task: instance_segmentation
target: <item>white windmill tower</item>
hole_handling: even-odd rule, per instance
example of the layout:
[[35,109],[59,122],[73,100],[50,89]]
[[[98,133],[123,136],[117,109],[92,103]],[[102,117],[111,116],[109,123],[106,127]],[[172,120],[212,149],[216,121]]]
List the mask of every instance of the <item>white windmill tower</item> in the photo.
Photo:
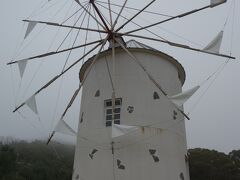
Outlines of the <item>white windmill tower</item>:
[[[182,86],[185,80],[185,73],[183,68],[177,60],[165,54],[135,41],[128,41],[124,47],[111,48],[89,59],[82,67],[80,73],[80,80],[84,82],[78,133],[74,167],[74,172],[73,179],[153,179],[159,178],[162,179],[189,179],[187,163],[187,151],[185,129],[182,112],[182,103],[193,94],[197,87],[184,95],[179,95],[176,102],[171,96],[182,93]],[[112,50],[116,52],[113,58],[112,54]],[[168,91],[169,97],[164,93]],[[164,89],[159,86],[160,82]],[[119,45],[116,41],[115,46]],[[91,66],[95,60],[94,66]]]
[[[41,88],[26,101],[19,105],[14,111],[18,110],[26,104],[37,114],[37,109],[35,96],[58,79],[100,46],[98,53],[90,58],[82,66],[80,72],[80,85],[77,89],[48,141],[52,138],[55,132],[62,132],[70,134],[76,134],[64,121],[65,115],[82,88],[82,97],[76,148],[74,163],[73,180],[129,180],[159,179],[174,180],[189,180],[188,161],[184,118],[190,118],[184,113],[183,105],[194,93],[200,86],[193,88],[185,92],[181,92],[185,79],[185,71],[179,62],[169,55],[134,40],[124,42],[124,37],[138,38],[165,43],[171,46],[233,59],[233,57],[219,53],[222,36],[222,32],[203,50],[163,39],[137,35],[135,33],[177,18],[181,18],[205,9],[214,7],[227,1],[224,0],[211,0],[210,5],[169,18],[150,25],[126,32],[119,32],[156,1],[153,0],[131,17],[125,21],[123,25],[116,26],[128,0],[125,0],[114,22],[112,16],[111,5],[108,1],[110,25],[109,26],[94,0],[90,0],[89,4],[93,7],[97,16],[92,15],[85,6],[79,0],[75,0],[80,7],[102,28],[99,29],[80,27],[50,22],[26,20],[29,24],[26,35],[30,33],[37,24],[46,24],[50,26],[55,26],[103,33],[105,38],[63,50],[51,52],[9,63],[10,64],[18,63],[22,76],[28,60],[44,57],[91,45],[97,44],[80,58]],[[108,41],[109,45],[108,50],[103,50]]]

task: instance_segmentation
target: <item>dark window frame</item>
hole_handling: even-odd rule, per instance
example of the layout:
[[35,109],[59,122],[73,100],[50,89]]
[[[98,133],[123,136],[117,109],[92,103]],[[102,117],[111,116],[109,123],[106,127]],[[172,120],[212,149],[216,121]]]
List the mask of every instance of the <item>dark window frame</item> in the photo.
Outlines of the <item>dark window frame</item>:
[[123,98],[116,98],[115,101],[114,118],[113,117],[112,100],[113,99],[110,99],[104,100],[104,115],[105,123],[106,127],[108,127],[112,126],[113,121],[115,125],[116,124],[120,124],[121,115],[122,99]]

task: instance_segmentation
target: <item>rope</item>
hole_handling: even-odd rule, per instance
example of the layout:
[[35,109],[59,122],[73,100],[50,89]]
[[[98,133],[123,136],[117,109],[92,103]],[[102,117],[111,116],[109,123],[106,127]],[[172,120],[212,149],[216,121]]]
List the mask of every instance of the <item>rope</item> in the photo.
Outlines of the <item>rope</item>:
[[[87,43],[88,39],[88,35],[89,31],[88,30],[86,31],[85,40],[85,44]],[[90,15],[89,13],[87,24],[87,29],[89,28],[90,20]],[[86,48],[87,48],[85,45],[84,49],[83,53],[85,54],[86,52]],[[85,61],[85,57],[82,61],[82,65],[83,65]],[[91,5],[90,7],[90,13],[91,11]],[[100,34],[100,33],[99,32],[99,34]]]
[[225,22],[223,26],[223,30],[225,28],[229,20],[230,15],[232,11],[231,10],[233,7],[235,10],[235,0],[232,0],[229,8],[227,16]]
[[22,112],[18,111],[17,112],[20,116],[22,119],[26,121],[28,125],[32,126],[32,128],[36,130],[41,136],[45,137],[45,133],[43,132],[38,128],[30,121],[28,119]]
[[[144,10],[146,11],[142,11],[146,13],[158,15],[168,17],[174,17],[172,16],[160,13],[149,11],[148,11]],[[122,6],[117,4],[111,3],[107,2],[109,3],[101,1],[95,1],[97,2],[105,4],[109,4],[113,6],[122,7]],[[137,11],[139,11],[141,10],[136,8],[125,6],[125,8]]]
[[[18,97],[17,88],[15,86],[16,82],[15,84],[15,80],[14,78],[12,65],[10,66],[11,70],[11,82],[13,83],[11,83],[14,96],[14,106],[17,107],[17,101]],[[11,62],[14,60],[17,53],[17,49],[22,46],[24,40],[20,41],[20,36],[22,33],[24,28],[25,22],[24,24],[23,22],[22,27],[19,34],[18,35],[17,45],[16,46],[12,57]]]
[[[206,94],[208,90],[209,90],[220,75],[222,72],[226,67],[230,61],[230,59],[227,59],[224,63],[219,66],[216,71],[211,74],[207,79],[202,82],[200,86],[204,85],[204,84],[212,78],[214,78],[213,79],[202,94],[200,95],[195,104],[193,104],[193,105],[189,112],[191,112],[196,109],[197,106]],[[228,22],[229,22],[229,17],[230,19],[231,11],[233,13],[232,28],[230,44],[230,55],[232,55],[233,42],[234,32],[235,13],[235,0],[233,0],[229,9],[229,11],[226,20],[224,24],[223,29],[225,29]],[[233,7],[233,11],[232,9]]]
[[[167,40],[162,37],[151,31],[147,29],[145,29],[146,31],[152,34],[161,39],[166,41]],[[131,21],[131,23],[141,28],[143,27],[133,21]],[[108,9],[108,8],[98,3],[97,2],[98,5],[104,7],[102,8]],[[123,19],[130,20],[125,17],[121,15],[119,16],[122,17]],[[118,13],[112,10],[111,11],[112,13],[117,14],[118,14]],[[126,11],[128,12],[127,9]]]
[[[67,63],[69,59],[72,52],[72,50],[70,50],[68,54],[67,58],[63,67],[62,72],[64,71]],[[73,43],[72,46],[73,48],[77,40],[79,34],[81,30],[79,29],[77,33]],[[83,19],[80,26],[81,28],[85,20],[87,13],[85,12]],[[88,5],[87,9],[87,11],[89,7]],[[79,19],[77,21],[81,18],[79,16]]]
[[[70,34],[73,30],[73,28],[71,28],[68,33],[60,44],[56,51],[58,51],[61,47]],[[73,26],[75,26],[80,19],[81,17],[84,13],[84,11],[83,11],[75,22]],[[84,6],[86,6],[85,4]],[[88,7],[88,6],[87,5],[87,7]],[[81,7],[81,9],[82,9],[82,8]]]
[[[42,9],[42,11],[37,12],[31,16],[31,18],[34,17],[39,16],[39,15],[44,13],[53,7],[57,4],[61,2],[62,1],[56,1],[55,3],[47,7],[46,6],[47,3],[48,5],[47,1],[45,5],[41,7]],[[65,2],[66,4],[68,0],[66,0]],[[44,8],[46,9],[43,9]]]
[[82,8],[79,9],[68,18],[61,23],[60,22],[61,25],[68,21],[70,19],[78,13],[81,9]]
[[[51,131],[49,132],[50,134],[52,130],[53,132],[53,126],[56,121],[56,118],[57,110],[60,98],[60,94],[63,82],[63,77],[61,77],[61,79],[58,90],[56,103],[55,105],[54,112],[51,125],[50,130]],[[62,71],[63,72],[70,57],[72,50],[71,50],[68,54],[65,62],[63,66]],[[72,45],[72,47],[74,46],[80,31],[79,29],[78,32]],[[81,25],[81,27],[85,19],[87,13],[86,12],[82,21]],[[77,23],[84,12],[83,10],[83,12],[78,18],[75,23],[75,24]]]
[[110,70],[107,58],[106,57],[105,55],[105,60],[107,68],[107,70],[109,77],[112,89],[113,91],[114,89],[114,87],[112,77],[110,73]]
[[227,65],[230,60],[229,58],[228,60],[224,62],[216,72],[212,74],[213,75],[209,77],[203,84],[210,80],[215,74],[215,77],[210,83],[206,89],[200,96],[197,100],[195,104],[194,104],[190,110],[192,112],[200,102],[204,96],[204,94],[205,96],[207,92],[212,86],[221,73]]
[[[23,98],[25,96],[31,86],[31,85],[39,71],[40,71],[40,69],[43,63],[43,61],[41,61],[41,62],[33,76],[24,93],[22,96]],[[48,50],[49,51],[53,45],[53,44],[55,41],[59,32],[60,28],[61,27],[59,27],[56,33],[55,34],[55,35],[52,41],[51,42],[49,47]],[[64,6],[63,6],[56,12],[60,12],[62,10]],[[56,13],[54,16],[55,16],[58,14]]]
[[[93,7],[93,12],[96,19],[97,17],[97,16],[94,8]],[[97,23],[96,24],[99,31],[100,29],[99,24]],[[100,32],[99,35],[99,36],[102,41],[102,36]]]
[[[34,10],[30,13],[30,15],[27,17],[27,19],[30,19],[32,15],[33,16],[34,13],[36,13],[37,10],[38,10],[39,6],[41,6],[40,8],[43,8],[48,2],[45,2],[45,0],[42,0],[37,6],[35,6]],[[44,2],[45,2],[45,3]],[[41,5],[42,4],[42,5]]]
[[108,24],[110,27],[111,25],[111,24],[107,18],[105,17],[103,13],[102,14],[100,10],[100,13],[104,19]]
[[[23,96],[25,96],[29,89],[32,83],[39,71],[43,63],[43,61],[41,61],[41,62],[34,74],[30,81],[30,82],[25,90],[23,94]],[[54,42],[55,41],[58,34],[60,28],[59,27],[48,49],[49,50],[52,46]],[[41,31],[37,33],[37,35],[22,49],[21,52],[29,45],[30,45],[30,44],[40,33],[46,26],[42,29],[41,30]],[[44,130],[45,128],[42,122],[41,121],[40,117],[38,114],[38,118],[41,125]],[[55,16],[65,7],[63,6],[61,6],[61,7],[54,16]],[[67,3],[63,4],[65,5]],[[47,131],[46,132],[47,134]]]

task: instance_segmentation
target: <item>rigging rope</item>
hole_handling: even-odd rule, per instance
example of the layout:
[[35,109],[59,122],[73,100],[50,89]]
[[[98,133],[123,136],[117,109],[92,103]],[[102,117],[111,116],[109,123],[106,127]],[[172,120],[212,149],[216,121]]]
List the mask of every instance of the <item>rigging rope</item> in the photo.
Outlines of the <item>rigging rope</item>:
[[[40,5],[40,9],[43,8],[48,2],[45,2],[45,0],[42,0],[37,6],[36,5],[32,12],[30,13],[30,15],[27,17],[27,19],[31,18],[34,15],[34,13],[36,13],[37,10],[37,11]],[[45,3],[44,2],[45,2]],[[42,5],[41,5],[42,4]]]
[[[42,60],[38,67],[30,81],[30,82],[24,92],[22,96],[23,97],[25,96],[31,86],[32,82],[33,82],[37,75],[40,70],[43,63],[43,62]],[[53,45],[53,44],[56,39],[60,29],[60,27],[59,27],[56,33],[55,34],[55,35],[48,48],[48,52],[50,50]],[[41,33],[44,28],[46,28],[46,26],[44,26],[44,27],[30,42],[27,46],[29,46],[31,43],[35,38],[36,37]],[[63,6],[56,12],[60,12],[64,7]],[[57,15],[56,13],[52,18]],[[23,50],[27,47],[23,47],[25,48],[21,51],[23,52]],[[21,101],[21,98],[18,100]]]
[[[212,77],[213,79],[202,94],[199,97],[195,103],[191,108],[189,112],[191,112],[196,109],[197,106],[205,95],[206,95],[207,92],[211,87],[220,75],[221,73],[226,67],[230,61],[230,59],[228,59],[223,63],[205,80],[199,85],[202,86],[206,83],[207,83]],[[230,16],[231,16],[231,12],[233,13],[233,17],[231,31],[230,46],[230,55],[232,55],[233,42],[234,32],[235,13],[235,0],[233,0],[231,5],[223,27],[223,29],[225,29],[227,24],[228,24]],[[233,11],[232,9],[233,7]]]
[[[41,65],[39,65],[37,70],[34,74],[30,81],[30,82],[27,87],[24,93],[23,94],[24,97],[30,87],[37,74],[39,71],[42,64],[42,60],[40,64]],[[34,38],[25,46],[21,50],[18,54],[19,55],[14,55],[16,56],[14,57],[19,56],[20,53],[34,40],[46,26],[43,28],[42,28],[40,32],[39,31],[35,37],[34,35]],[[58,30],[55,35],[55,36],[52,41],[48,49],[49,50],[53,44],[53,43],[55,40],[59,31],[59,27]],[[45,128],[42,123],[39,115],[38,117],[39,121],[43,129],[45,129]],[[57,15],[64,7],[65,6],[62,6],[53,17]],[[16,96],[15,101],[15,105],[16,107],[16,102],[18,98]],[[47,131],[46,133],[48,134]]]
[[[146,29],[144,30],[150,33],[163,40],[168,41],[166,39],[160,36],[148,29]],[[131,21],[131,23],[141,28],[143,27],[133,21]],[[130,20],[129,19],[121,15],[119,16],[126,20]],[[98,5],[106,9],[108,8],[104,6],[98,3],[97,2]],[[111,10],[111,12],[117,15],[118,13],[115,11]],[[126,10],[125,10],[125,11],[129,12]]]
[[[45,6],[49,3],[47,1],[46,3],[43,7],[42,6],[40,10],[42,11],[37,12],[31,16],[31,18],[34,17],[41,15],[43,13],[44,13],[53,7],[57,4],[61,2],[62,1],[56,1],[55,3],[49,6]],[[66,0],[65,3],[65,5],[68,1],[69,0]],[[60,9],[64,7],[63,5]],[[43,9],[44,8],[46,9]]]
[[[168,15],[155,12],[149,11],[148,11],[144,10],[146,11],[142,11],[146,13],[158,15],[168,17],[174,17],[169,15]],[[122,6],[117,4],[111,3],[107,2],[109,3],[101,1],[96,1],[96,3],[98,3],[109,4],[113,6],[122,7]],[[125,8],[137,11],[139,11],[141,10],[136,8],[125,6]]]
[[[57,96],[57,100],[55,105],[54,112],[52,120],[50,129],[49,134],[50,132],[50,135],[54,128],[53,127],[53,125],[54,125],[56,121],[56,117],[58,105],[59,103],[58,104],[60,97],[60,93],[63,81],[63,77],[61,77],[60,85],[59,86]],[[67,54],[66,60],[64,64],[61,72],[63,72],[65,69],[67,63],[70,57],[72,50]],[[72,45],[72,47],[74,46],[77,38],[80,31],[79,29],[78,32]],[[80,19],[84,12],[84,10],[81,15],[78,18],[75,23],[76,24]],[[82,21],[81,25],[81,27],[85,19],[87,13],[85,13],[85,14]],[[70,31],[71,33],[72,28]],[[72,32],[71,35],[72,37]],[[71,44],[71,39],[70,42]],[[88,7],[87,8],[88,10]]]
[[[85,40],[85,44],[87,44],[88,39],[88,35],[89,31],[88,30],[86,31]],[[89,28],[90,22],[90,16],[91,18],[90,14],[88,17],[87,24],[87,29]],[[85,62],[85,56],[82,61],[82,67]],[[85,45],[83,53],[85,54],[86,52],[86,48],[87,48]],[[90,13],[91,11],[91,5],[90,7]],[[100,33],[99,32],[99,34],[100,34]]]
[[[58,51],[61,47],[70,34],[73,30],[73,28],[71,28],[63,40],[58,47],[56,51]],[[84,10],[80,15],[78,19],[77,18],[77,22],[76,20],[73,26],[75,26],[77,24],[81,17],[84,13]],[[86,4],[82,5],[85,7],[87,6],[88,8],[88,5]],[[81,10],[84,8],[80,8]]]
[[[64,71],[68,61],[72,52],[72,50],[70,50],[68,54],[67,58],[63,67],[62,72]],[[79,29],[77,32],[76,36],[72,45],[72,49],[73,48],[77,40],[79,34],[81,30]],[[85,13],[83,19],[80,26],[81,28],[83,24],[87,15],[86,11]],[[87,6],[87,11],[89,7],[90,6]],[[79,20],[81,16],[80,16],[77,21]]]

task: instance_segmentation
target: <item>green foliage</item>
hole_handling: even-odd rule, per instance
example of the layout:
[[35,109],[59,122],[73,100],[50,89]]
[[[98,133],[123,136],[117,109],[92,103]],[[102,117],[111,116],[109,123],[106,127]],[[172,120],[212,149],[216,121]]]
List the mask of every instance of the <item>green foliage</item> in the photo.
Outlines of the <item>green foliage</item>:
[[7,175],[10,172],[14,171],[16,168],[16,154],[13,148],[8,145],[2,145],[0,148],[0,177],[3,176]]
[[232,160],[230,155],[228,155],[212,150],[198,148],[196,149],[190,149],[189,152],[190,155],[189,158],[190,174],[191,180],[239,180],[240,178],[240,166],[238,165]]
[[0,179],[3,180],[65,180],[70,180],[71,178],[73,161],[74,147],[61,144],[57,143],[52,143],[48,146],[43,142],[37,141],[29,143],[22,141],[20,142],[16,142],[6,145],[0,145]]
[[[0,143],[0,180],[71,180],[73,165],[74,148],[75,147],[54,142],[47,146],[44,142],[36,141],[29,143],[22,141],[17,142],[12,142],[6,145]],[[190,174],[191,180],[240,180],[240,150],[234,150],[227,155],[213,150],[197,148],[189,150],[189,158]]]

